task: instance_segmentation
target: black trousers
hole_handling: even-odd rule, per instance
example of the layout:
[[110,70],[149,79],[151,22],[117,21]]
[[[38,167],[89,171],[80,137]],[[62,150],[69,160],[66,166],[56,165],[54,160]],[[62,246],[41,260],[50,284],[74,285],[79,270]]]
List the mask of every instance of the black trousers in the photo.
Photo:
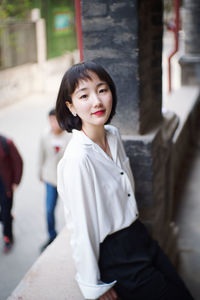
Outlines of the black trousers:
[[101,280],[108,283],[114,280],[118,280],[114,288],[121,300],[191,300],[193,299],[186,287],[184,283],[167,257],[156,242],[151,238],[143,224],[138,219],[130,227],[121,230],[107,237],[100,245],[100,254],[99,265],[101,277]]
[[5,190],[5,189],[2,182],[0,182],[0,216],[3,227],[3,235],[9,237],[7,238],[11,239],[13,238],[12,229],[12,218],[11,211],[13,202],[13,198],[12,195],[9,197],[7,197]]

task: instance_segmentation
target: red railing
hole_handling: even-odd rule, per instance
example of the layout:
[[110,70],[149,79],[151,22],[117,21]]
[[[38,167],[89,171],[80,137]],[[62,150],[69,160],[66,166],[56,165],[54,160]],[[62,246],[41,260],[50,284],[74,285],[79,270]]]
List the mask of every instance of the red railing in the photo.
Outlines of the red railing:
[[174,40],[175,42],[173,51],[171,53],[168,58],[168,77],[169,85],[168,89],[169,93],[170,93],[172,89],[171,80],[172,82],[171,69],[171,60],[172,58],[178,50],[179,44],[178,34],[179,30],[179,14],[180,0],[174,0],[174,4],[175,18],[174,23],[172,25],[168,25],[167,29],[172,31],[174,34]]
[[76,19],[76,28],[77,36],[78,46],[80,53],[80,61],[83,61],[83,49],[82,32],[81,15],[81,0],[75,0]]

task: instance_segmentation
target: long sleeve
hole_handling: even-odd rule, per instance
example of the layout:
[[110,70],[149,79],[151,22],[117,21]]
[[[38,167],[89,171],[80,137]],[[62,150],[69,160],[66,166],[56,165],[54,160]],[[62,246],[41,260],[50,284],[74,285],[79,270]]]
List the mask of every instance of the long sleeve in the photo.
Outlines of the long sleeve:
[[21,157],[16,147],[12,141],[9,141],[9,154],[11,162],[12,174],[12,183],[19,184],[22,176],[23,166],[23,162]]
[[99,237],[98,214],[96,199],[94,181],[92,177],[92,170],[85,156],[80,162],[75,158],[65,159],[64,164],[58,166],[58,190],[63,200],[66,214],[66,219],[67,225],[71,232],[71,241],[75,263],[77,270],[77,274],[76,278],[80,288],[85,298],[91,299],[95,299],[103,294],[115,284],[115,282],[108,284],[106,284],[100,281],[100,274],[98,265],[100,237]]

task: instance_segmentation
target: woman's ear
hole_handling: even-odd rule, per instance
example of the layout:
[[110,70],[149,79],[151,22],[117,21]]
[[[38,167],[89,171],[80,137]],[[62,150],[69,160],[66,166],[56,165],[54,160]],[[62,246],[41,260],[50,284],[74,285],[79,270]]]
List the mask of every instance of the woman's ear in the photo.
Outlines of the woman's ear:
[[73,106],[73,104],[68,101],[65,102],[65,103],[68,108],[70,111],[70,113]]
[[73,104],[68,101],[65,102],[65,103],[69,110],[72,114],[74,116],[76,116],[76,114],[73,107]]

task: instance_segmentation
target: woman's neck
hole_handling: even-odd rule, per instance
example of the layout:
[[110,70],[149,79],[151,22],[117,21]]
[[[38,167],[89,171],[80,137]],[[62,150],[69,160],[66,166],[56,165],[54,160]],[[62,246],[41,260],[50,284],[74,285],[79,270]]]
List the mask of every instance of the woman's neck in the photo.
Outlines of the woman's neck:
[[84,133],[86,135],[94,142],[99,145],[108,156],[112,159],[113,159],[112,156],[107,139],[105,132],[104,126],[100,127],[92,128],[92,131],[91,128],[85,128],[83,125],[82,130]]
[[100,126],[92,128],[84,127],[83,125],[82,130],[91,140],[97,144],[103,149],[105,149],[106,144],[106,140],[104,126]]

